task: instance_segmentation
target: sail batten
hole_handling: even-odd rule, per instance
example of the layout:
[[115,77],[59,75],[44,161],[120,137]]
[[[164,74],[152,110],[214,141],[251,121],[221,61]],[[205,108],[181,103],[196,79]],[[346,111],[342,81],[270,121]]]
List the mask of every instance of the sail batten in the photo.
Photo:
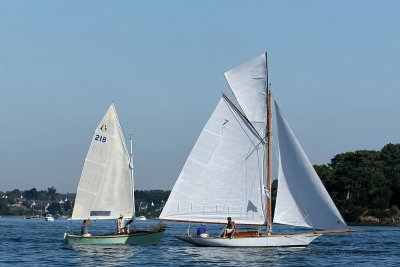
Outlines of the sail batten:
[[186,162],[165,206],[160,216],[160,220],[184,221],[218,223],[226,223],[226,217],[232,217],[239,224],[260,225],[264,224],[264,216],[263,209],[265,205],[259,197],[261,191],[260,184],[262,177],[264,150],[263,141],[253,127],[225,97],[221,97],[216,109],[202,131]]
[[322,183],[305,153],[279,108],[278,104],[275,101],[275,107],[279,141],[279,151],[280,159],[278,179],[278,193],[275,211],[274,220],[278,223],[300,226],[306,226],[316,229],[342,229],[346,228],[346,224],[331,198]]
[[133,210],[132,181],[129,167],[130,159],[125,140],[113,102],[96,129],[87,155],[85,161],[78,187],[72,218],[79,220],[83,218],[100,219],[113,219],[117,218],[121,215],[126,218],[131,218],[133,215]]

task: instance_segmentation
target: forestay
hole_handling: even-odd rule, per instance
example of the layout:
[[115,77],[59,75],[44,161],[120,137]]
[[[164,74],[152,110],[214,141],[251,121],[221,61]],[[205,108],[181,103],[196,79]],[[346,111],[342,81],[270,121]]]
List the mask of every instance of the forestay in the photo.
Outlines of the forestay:
[[130,160],[125,141],[115,108],[113,103],[111,105],[95,131],[84,165],[78,187],[76,200],[72,216],[72,219],[85,219],[90,217],[92,219],[113,219],[118,218],[121,214],[126,218],[132,217],[133,211],[132,180],[130,170]]
[[[276,101],[275,105],[279,142],[279,148],[281,161],[281,174],[279,174],[277,203],[275,209],[274,222],[278,223],[301,226],[308,226],[315,229],[342,229],[346,228],[346,224],[322,183],[286,120],[283,116]],[[281,196],[286,193],[286,197]],[[289,211],[293,211],[291,215]]]
[[251,125],[223,95],[214,112],[202,131],[185,164],[175,184],[167,202],[159,218],[165,220],[218,223],[226,223],[226,219],[229,215],[237,224],[261,225],[265,223],[264,209],[265,205],[262,195],[263,159],[265,151],[264,142],[255,131]]
[[267,87],[268,83],[267,64],[267,55],[265,53],[235,68],[224,73],[228,83],[240,106],[243,110],[246,116],[257,129],[260,135],[264,137],[266,127],[267,111]]

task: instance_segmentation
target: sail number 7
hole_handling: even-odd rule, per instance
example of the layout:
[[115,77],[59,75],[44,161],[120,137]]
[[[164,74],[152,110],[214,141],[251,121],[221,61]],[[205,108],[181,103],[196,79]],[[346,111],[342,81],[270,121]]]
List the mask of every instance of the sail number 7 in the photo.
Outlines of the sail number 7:
[[106,141],[106,137],[105,136],[97,135],[95,137],[96,142],[97,141],[99,141],[105,143]]

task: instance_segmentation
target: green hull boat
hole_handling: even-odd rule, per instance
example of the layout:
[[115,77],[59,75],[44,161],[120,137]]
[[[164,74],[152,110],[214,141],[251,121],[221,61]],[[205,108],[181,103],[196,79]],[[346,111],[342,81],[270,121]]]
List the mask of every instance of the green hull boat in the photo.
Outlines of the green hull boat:
[[166,228],[162,228],[157,231],[149,231],[145,230],[141,231],[141,230],[133,232],[129,234],[101,235],[86,235],[86,236],[74,234],[64,234],[64,242],[71,244],[86,244],[90,245],[103,244],[118,244],[141,245],[146,245],[155,244],[159,242],[164,233],[165,229]]

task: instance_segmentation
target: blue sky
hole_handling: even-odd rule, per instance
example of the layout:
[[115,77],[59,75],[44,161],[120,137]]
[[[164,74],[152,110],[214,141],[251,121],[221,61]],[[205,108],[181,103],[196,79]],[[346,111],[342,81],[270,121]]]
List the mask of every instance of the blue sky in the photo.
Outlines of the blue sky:
[[171,1],[0,1],[0,120],[2,124],[0,147],[0,191],[31,188],[44,189],[54,185],[59,192],[75,192],[93,132],[112,100],[116,102],[117,110],[126,135],[133,133],[135,143],[136,189],[171,189],[202,128],[217,104],[221,91],[230,91],[222,73],[266,51],[269,57],[269,71],[274,95],[313,164],[327,163],[335,154],[362,149],[379,149],[387,143],[400,143],[400,74],[400,21],[398,1]]

